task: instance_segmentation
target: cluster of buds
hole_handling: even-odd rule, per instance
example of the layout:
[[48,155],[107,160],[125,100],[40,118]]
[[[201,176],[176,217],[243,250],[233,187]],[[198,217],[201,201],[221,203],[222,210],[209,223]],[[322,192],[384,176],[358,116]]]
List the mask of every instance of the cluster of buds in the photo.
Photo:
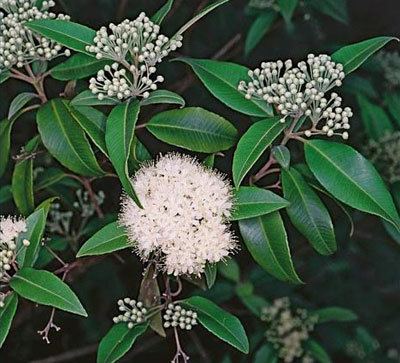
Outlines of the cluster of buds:
[[183,330],[191,330],[193,326],[197,325],[197,313],[191,310],[187,310],[176,304],[170,303],[165,311],[164,317],[164,327],[167,328],[171,327],[176,328],[178,327]]
[[380,68],[383,72],[387,85],[391,88],[400,87],[400,55],[398,52],[394,52],[380,51],[376,57],[376,59],[379,64]]
[[103,27],[98,31],[94,40],[94,44],[86,47],[87,51],[95,54],[97,59],[109,59],[115,62],[111,67],[107,66],[102,70],[98,72],[96,77],[90,80],[90,89],[100,100],[107,97],[123,100],[140,97],[147,98],[150,92],[157,89],[157,83],[163,82],[163,76],[153,77],[156,72],[156,65],[171,52],[182,46],[182,35],[177,35],[170,39],[164,35],[160,34],[160,27],[152,21],[142,12],[134,21],[126,20],[117,25],[111,23],[108,28]]
[[326,95],[332,88],[341,86],[345,75],[342,64],[333,62],[330,56],[309,54],[307,60],[298,63],[297,67],[293,67],[292,61],[262,62],[261,67],[248,72],[251,82],[240,81],[238,90],[244,93],[246,98],[262,100],[274,106],[282,117],[281,121],[285,122],[287,117],[297,120],[304,116],[310,120],[311,125],[304,133],[307,137],[324,133],[328,136],[339,135],[344,139],[348,139],[349,119],[353,114],[349,107],[341,108],[342,99],[335,93]]
[[[86,191],[82,191],[82,189],[78,189],[76,192],[77,201],[73,203],[74,208],[79,209],[81,218],[89,218],[95,214],[96,209],[94,203],[89,196],[89,193]],[[101,206],[104,202],[105,198],[105,194],[101,189],[97,194],[93,195],[98,206]]]
[[388,183],[394,183],[400,181],[400,131],[393,132],[387,132],[382,137],[377,140],[370,140],[366,146],[365,151],[369,158],[374,164],[380,173]]
[[303,361],[310,362],[310,357],[304,351],[302,345],[309,337],[309,333],[312,332],[317,321],[314,316],[309,316],[306,310],[302,309],[292,309],[289,298],[281,298],[276,300],[269,306],[265,307],[262,311],[261,320],[266,322],[268,326],[265,334],[268,341],[273,345],[282,361],[286,363],[292,362],[296,359],[303,358]]
[[[10,217],[0,217],[0,281],[7,281],[9,278],[9,272],[13,267],[19,251],[17,249],[17,239],[20,234],[26,231],[26,223],[24,219],[17,219]],[[20,248],[24,248],[28,247],[30,243],[28,240],[24,239]]]
[[121,314],[113,318],[113,322],[117,324],[121,322],[127,323],[129,329],[132,329],[135,325],[140,324],[146,321],[147,317],[148,310],[144,306],[142,302],[138,301],[129,298],[125,298],[118,301],[119,310]]
[[48,61],[60,55],[70,56],[70,50],[65,50],[61,55],[62,45],[33,32],[24,25],[31,20],[50,19],[54,19],[69,20],[69,16],[50,12],[48,10],[55,5],[54,1],[44,1],[39,8],[36,6],[37,0],[0,0],[0,9],[3,9],[7,14],[0,11],[0,71],[4,69],[9,69],[15,66],[20,68],[34,61]]

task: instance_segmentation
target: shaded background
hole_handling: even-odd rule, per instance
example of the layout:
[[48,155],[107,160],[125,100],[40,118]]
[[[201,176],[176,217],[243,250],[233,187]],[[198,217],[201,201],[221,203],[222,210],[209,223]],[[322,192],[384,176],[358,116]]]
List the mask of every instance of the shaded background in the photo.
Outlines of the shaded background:
[[[307,284],[300,287],[292,287],[278,282],[257,269],[243,250],[238,257],[244,278],[253,281],[257,293],[269,299],[287,295],[307,307],[314,308],[335,305],[353,309],[360,317],[359,325],[330,326],[319,331],[318,336],[332,355],[334,362],[385,362],[388,350],[400,348],[400,247],[387,233],[377,218],[354,213],[355,229],[353,237],[349,238],[349,223],[340,209],[329,203],[338,233],[339,252],[331,257],[318,257],[295,231],[288,231],[297,269]],[[257,66],[263,60],[289,57],[296,61],[305,57],[307,53],[329,52],[338,46],[380,35],[400,35],[400,2],[396,0],[348,0],[349,24],[340,23],[327,16],[311,13],[311,19],[306,21],[302,9],[294,15],[294,29],[289,31],[282,20],[278,21],[264,39],[247,58],[243,52],[243,42],[253,18],[245,14],[246,1],[233,0],[193,26],[184,39],[184,47],[180,49],[179,55],[201,58],[217,58],[243,64],[251,68]],[[22,304],[9,337],[0,354],[0,363],[53,362],[95,362],[96,344],[110,327],[111,318],[115,313],[115,302],[119,297],[136,295],[141,273],[140,263],[133,254],[120,252],[120,259],[110,256],[95,265],[87,264],[70,276],[70,282],[87,309],[90,318],[85,320],[59,312],[55,320],[62,328],[61,333],[51,333],[52,344],[47,346],[36,332],[46,324],[50,309]],[[97,28],[104,24],[135,16],[141,11],[152,14],[162,5],[163,1],[83,0],[67,0],[59,3],[58,9],[70,15],[74,21]],[[249,119],[231,111],[211,96],[184,64],[165,62],[160,68],[166,79],[163,87],[182,94],[189,106],[201,106],[226,117],[242,132],[250,123]],[[121,362],[146,362],[163,363],[174,354],[174,345],[153,335],[146,335]],[[192,357],[191,362],[221,362],[224,355],[230,348],[198,329],[196,336],[184,338]],[[210,298],[231,310],[240,317],[251,335],[261,329],[251,318],[234,296],[234,286],[222,279],[208,294]],[[176,5],[164,23],[163,32],[170,35],[190,18],[197,8],[208,2],[193,0],[176,1]],[[34,119],[31,115],[18,120],[13,131],[12,155],[18,154],[19,149],[36,131]],[[349,342],[357,340],[360,326],[371,334],[365,345],[378,349],[367,358],[350,358],[348,350]],[[355,114],[349,142],[360,150],[366,139],[353,95],[349,92],[344,98],[345,103],[354,106]],[[115,181],[105,179],[95,185],[98,190],[104,190],[107,196],[106,211],[117,212],[120,187]],[[1,117],[5,116],[11,100],[26,87],[14,80],[0,86],[1,101],[0,108]],[[172,149],[157,142],[141,129],[139,137],[153,154]],[[364,68],[357,75],[373,79],[379,92],[381,76]],[[229,172],[232,150],[224,158],[219,158],[216,164],[219,169]],[[61,82],[49,81],[47,85],[53,98],[62,91],[64,86]],[[139,122],[143,123],[159,108],[143,111]],[[250,358],[244,358],[232,351],[232,362],[251,362]],[[201,354],[196,349],[192,339],[200,339],[206,351]],[[13,212],[11,205],[0,205],[1,214]],[[9,184],[10,173],[1,180],[1,185]],[[73,253],[66,253],[65,260],[73,261]],[[393,42],[386,49],[396,50],[398,45]],[[184,293],[189,293],[193,288],[187,287]],[[87,86],[83,82],[78,88]]]

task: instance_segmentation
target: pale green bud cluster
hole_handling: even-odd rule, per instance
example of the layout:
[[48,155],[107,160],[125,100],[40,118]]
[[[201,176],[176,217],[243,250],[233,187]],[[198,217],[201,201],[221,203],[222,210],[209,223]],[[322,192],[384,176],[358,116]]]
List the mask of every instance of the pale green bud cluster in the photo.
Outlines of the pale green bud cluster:
[[164,317],[164,328],[179,328],[183,330],[192,330],[193,326],[197,325],[197,313],[191,310],[186,310],[181,306],[176,304],[170,303],[165,311]]
[[122,322],[127,324],[129,329],[132,329],[135,325],[140,324],[146,321],[147,319],[148,310],[145,308],[143,303],[127,297],[118,301],[119,310],[121,314],[113,318],[113,322],[116,324]]

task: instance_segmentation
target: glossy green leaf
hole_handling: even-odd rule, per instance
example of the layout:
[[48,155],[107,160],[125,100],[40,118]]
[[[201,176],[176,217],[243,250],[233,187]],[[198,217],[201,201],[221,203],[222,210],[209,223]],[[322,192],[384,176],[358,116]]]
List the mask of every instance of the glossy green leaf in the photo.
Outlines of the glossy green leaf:
[[339,307],[327,307],[329,308],[324,308],[314,311],[312,314],[318,317],[318,324],[322,323],[331,322],[349,322],[357,320],[358,316],[351,310]]
[[255,20],[252,24],[247,34],[245,42],[245,54],[247,55],[259,44],[262,39],[267,33],[277,18],[277,12],[272,10],[270,11],[266,11],[261,13]]
[[18,297],[16,293],[12,293],[8,295],[4,302],[4,307],[0,308],[0,348],[2,347],[5,341],[10,330],[11,326],[13,320],[17,309],[18,301]]
[[43,143],[49,151],[62,165],[76,173],[87,176],[100,176],[104,174],[97,161],[89,142],[86,137],[84,132],[74,117],[68,104],[64,101],[60,99],[53,99],[41,107],[37,114],[37,118],[38,128],[42,138]]
[[167,143],[194,151],[200,152],[211,153],[226,150],[233,146],[236,140],[237,131],[233,125],[225,119],[218,115],[198,107],[187,108],[167,111],[155,115],[148,123],[146,127],[157,138]]
[[321,140],[314,140],[305,142],[305,154],[307,163],[314,175],[327,191],[344,203],[356,209],[379,216],[388,221],[398,228],[400,225],[400,219],[395,207],[393,200],[383,181],[371,163],[355,150],[349,146],[342,144]]
[[241,220],[256,217],[270,213],[286,207],[290,204],[288,201],[268,190],[256,187],[240,187],[235,193],[235,206],[231,220]]
[[120,324],[115,324],[103,338],[100,343],[97,354],[97,363],[112,363],[117,361],[127,353],[132,347],[136,339],[141,335],[147,330],[147,324],[136,325],[131,329],[129,329],[127,324],[119,323]]
[[314,248],[318,252],[323,255],[328,255],[334,253],[337,248],[334,230],[332,221],[328,211],[318,196],[314,191],[306,182],[298,171],[293,168],[286,170],[282,170],[281,174],[284,196],[290,203],[286,210],[294,226],[304,235]]
[[373,38],[349,45],[341,48],[332,54],[332,60],[336,62],[341,63],[344,67],[344,72],[347,74],[351,73],[364,63],[367,59],[384,46],[391,40],[397,40],[397,38],[393,37],[382,36]]
[[395,120],[397,124],[397,127],[400,127],[400,92],[391,92],[386,95],[385,100],[386,105],[390,113],[390,114]]
[[107,149],[105,139],[105,134],[107,117],[103,113],[92,107],[86,106],[80,106],[76,107],[69,107],[71,115],[74,119],[80,126],[84,130],[86,134],[91,140],[100,150],[103,154],[107,156]]
[[11,75],[10,71],[6,70],[4,70],[0,72],[0,84],[4,83],[6,81],[10,78]]
[[222,261],[217,264],[218,270],[219,273],[225,278],[234,282],[239,282],[240,280],[240,268],[236,261],[232,258]]
[[299,1],[297,0],[277,0],[277,3],[279,7],[281,13],[287,23],[291,21],[293,15],[298,5]]
[[32,100],[38,97],[35,93],[25,92],[24,92],[15,97],[11,103],[10,106],[8,114],[8,119],[10,120],[27,104]]
[[99,60],[92,56],[86,55],[88,54],[79,53],[72,56],[62,63],[58,65],[51,70],[51,76],[58,80],[64,81],[77,80],[85,78],[91,76],[100,70],[104,68],[105,65],[110,64],[111,60],[105,60],[103,59]]
[[254,359],[252,363],[278,363],[278,357],[274,349],[270,344],[266,343],[259,348],[255,354],[255,355]]
[[15,165],[12,177],[12,190],[14,202],[21,213],[26,216],[30,214],[34,209],[34,201],[33,178],[33,161],[34,159],[33,154],[35,153],[40,141],[39,137],[37,135],[27,143],[24,149],[24,153],[20,157],[20,158]]
[[128,242],[125,230],[116,222],[112,222],[101,229],[97,232],[87,241],[84,244],[77,253],[77,257],[106,254],[130,247]]
[[28,267],[24,267],[15,274],[10,281],[10,287],[19,295],[38,304],[49,306],[75,314],[87,317],[87,314],[74,292],[59,278],[50,272],[42,270],[36,270]]
[[0,204],[3,204],[11,200],[12,200],[12,190],[11,185],[7,185],[0,187]]
[[72,49],[82,53],[85,53],[94,57],[94,54],[86,51],[86,46],[94,44],[92,43],[96,35],[96,31],[86,26],[69,21],[56,19],[43,19],[26,22],[25,26],[37,33],[38,33],[59,43],[70,49]]
[[215,263],[207,263],[205,267],[205,271],[204,272],[206,280],[207,286],[209,289],[212,288],[215,283],[217,275],[217,264]]
[[133,101],[135,102],[122,104],[115,107],[110,114],[107,120],[105,140],[110,159],[118,175],[124,189],[127,194],[140,206],[140,203],[135,192],[129,175],[128,164],[128,159],[130,155],[132,141],[133,141],[136,123],[139,115],[140,107],[138,101]]
[[310,353],[313,358],[318,362],[323,363],[330,363],[332,362],[328,354],[324,348],[316,341],[312,339],[309,339],[305,344],[305,350]]
[[249,342],[245,331],[239,319],[222,309],[212,302],[204,298],[197,296],[193,296],[183,301],[182,304],[197,312],[199,321],[206,329],[219,338],[228,343],[240,351],[247,354],[249,351]]
[[232,171],[234,184],[238,188],[246,175],[276,138],[281,134],[285,127],[285,123],[280,122],[278,117],[259,121],[251,126],[241,138],[238,143],[236,150],[234,154]]
[[119,102],[113,98],[108,97],[104,97],[104,99],[100,100],[97,95],[93,94],[91,90],[85,90],[79,94],[71,101],[70,105],[74,107],[81,106],[98,106],[115,105],[119,104]]
[[269,273],[280,280],[295,283],[302,283],[294,269],[289,247],[287,236],[283,222],[279,212],[274,212],[263,216],[239,221],[239,225],[240,231],[246,246],[252,256],[257,263]]
[[357,99],[360,107],[362,120],[364,125],[365,130],[370,139],[378,140],[387,133],[391,133],[395,130],[389,118],[384,109],[370,102],[368,99],[361,95],[358,95]]
[[271,149],[271,153],[274,158],[278,163],[281,166],[285,169],[286,169],[290,166],[290,162],[291,158],[289,149],[286,146],[282,145],[277,145],[279,146],[275,146]]
[[141,106],[156,104],[175,104],[180,106],[183,107],[185,106],[185,100],[179,95],[173,92],[166,90],[157,90],[150,93],[149,97],[144,99],[140,102]]
[[2,177],[6,171],[10,156],[10,140],[11,132],[15,119],[11,120],[6,119],[0,122],[0,177]]
[[53,167],[55,168],[47,168],[40,173],[38,175],[36,179],[34,187],[35,187],[35,190],[42,190],[52,186],[67,177],[65,172],[63,170]]
[[168,14],[170,10],[171,10],[174,3],[174,0],[167,0],[165,4],[151,17],[151,20],[156,24],[160,25]]
[[244,94],[237,89],[240,81],[248,79],[248,68],[232,63],[205,59],[179,58],[176,60],[186,63],[191,66],[193,70],[208,90],[218,99],[223,103],[234,110],[250,116],[259,117],[269,117],[273,115],[272,108],[266,102],[253,99],[247,100]]
[[144,162],[149,161],[153,158],[142,142],[135,136],[132,142],[130,154],[128,162],[128,166],[129,172],[133,174],[133,173],[139,169]]

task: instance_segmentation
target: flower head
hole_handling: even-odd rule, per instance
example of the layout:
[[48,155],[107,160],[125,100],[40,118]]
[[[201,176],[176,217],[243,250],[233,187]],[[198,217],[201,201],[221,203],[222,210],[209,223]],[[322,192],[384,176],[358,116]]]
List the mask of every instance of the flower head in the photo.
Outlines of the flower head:
[[[33,0],[0,0],[0,9],[3,9],[7,14],[0,11],[0,71],[3,69],[9,69],[15,66],[20,68],[34,61],[40,60],[47,61],[57,57],[60,53],[62,49],[61,45],[51,40],[41,36],[33,32],[25,26],[25,23],[32,20],[49,19],[54,19],[69,20],[69,16],[61,14],[57,15],[47,10],[55,5],[53,1],[44,1],[39,9],[36,5],[37,1]],[[63,54],[69,56],[71,51],[65,50]]]
[[90,90],[100,98],[111,97],[121,100],[140,97],[147,98],[150,91],[157,89],[157,83],[162,82],[164,77],[158,76],[154,78],[156,71],[156,65],[171,52],[182,46],[182,35],[177,35],[170,39],[164,35],[160,34],[160,27],[148,18],[145,13],[141,13],[135,20],[125,20],[117,25],[111,23],[108,27],[103,27],[98,31],[94,40],[94,44],[86,47],[87,51],[95,54],[97,59],[109,59],[115,62],[111,67],[107,66],[98,72],[97,77],[90,79]]
[[231,214],[233,204],[231,187],[222,175],[205,167],[194,159],[190,157],[177,154],[169,154],[154,162],[144,166],[139,170],[132,181],[136,192],[144,208],[139,208],[132,199],[127,196],[123,198],[122,209],[120,216],[120,223],[126,228],[130,242],[140,257],[145,260],[156,259],[161,263],[167,273],[176,275],[191,274],[197,275],[203,272],[207,262],[215,263],[227,257],[236,247],[236,240],[229,228],[227,221]]
[[125,298],[118,301],[119,310],[121,314],[113,318],[113,322],[116,324],[122,322],[128,324],[128,328],[131,329],[137,324],[140,324],[146,321],[147,319],[148,310],[145,308],[143,303],[139,301],[133,300],[135,299]]
[[247,99],[253,98],[263,100],[268,103],[275,106],[277,111],[283,116],[281,120],[283,123],[287,117],[298,119],[304,116],[311,120],[311,127],[304,132],[307,137],[318,134],[324,134],[328,136],[341,135],[344,139],[348,139],[349,119],[353,114],[349,107],[342,108],[341,104],[342,100],[336,93],[327,94],[332,88],[340,86],[345,76],[342,65],[332,61],[330,56],[309,54],[307,60],[298,63],[297,67],[293,67],[292,61],[262,62],[261,67],[249,72],[250,82],[241,81],[238,87],[240,91],[244,92]]
[[267,323],[268,327],[265,335],[267,339],[277,351],[280,358],[285,362],[289,363],[302,356],[304,362],[310,362],[310,356],[304,355],[304,351],[302,345],[309,337],[309,333],[313,330],[316,322],[316,318],[309,316],[306,310],[302,309],[292,309],[289,298],[281,298],[276,300],[269,306],[265,307],[262,311],[261,319]]
[[191,330],[193,326],[197,325],[197,313],[191,310],[187,310],[176,304],[170,303],[167,307],[163,316],[164,321],[163,328],[176,328],[178,327],[183,330]]
[[[26,231],[26,223],[24,219],[19,219],[10,217],[6,217],[0,216],[0,281],[2,280],[9,270],[11,270],[11,267],[16,258],[17,254],[17,239],[20,234]],[[29,241],[25,240],[22,242],[25,247],[29,246]]]

